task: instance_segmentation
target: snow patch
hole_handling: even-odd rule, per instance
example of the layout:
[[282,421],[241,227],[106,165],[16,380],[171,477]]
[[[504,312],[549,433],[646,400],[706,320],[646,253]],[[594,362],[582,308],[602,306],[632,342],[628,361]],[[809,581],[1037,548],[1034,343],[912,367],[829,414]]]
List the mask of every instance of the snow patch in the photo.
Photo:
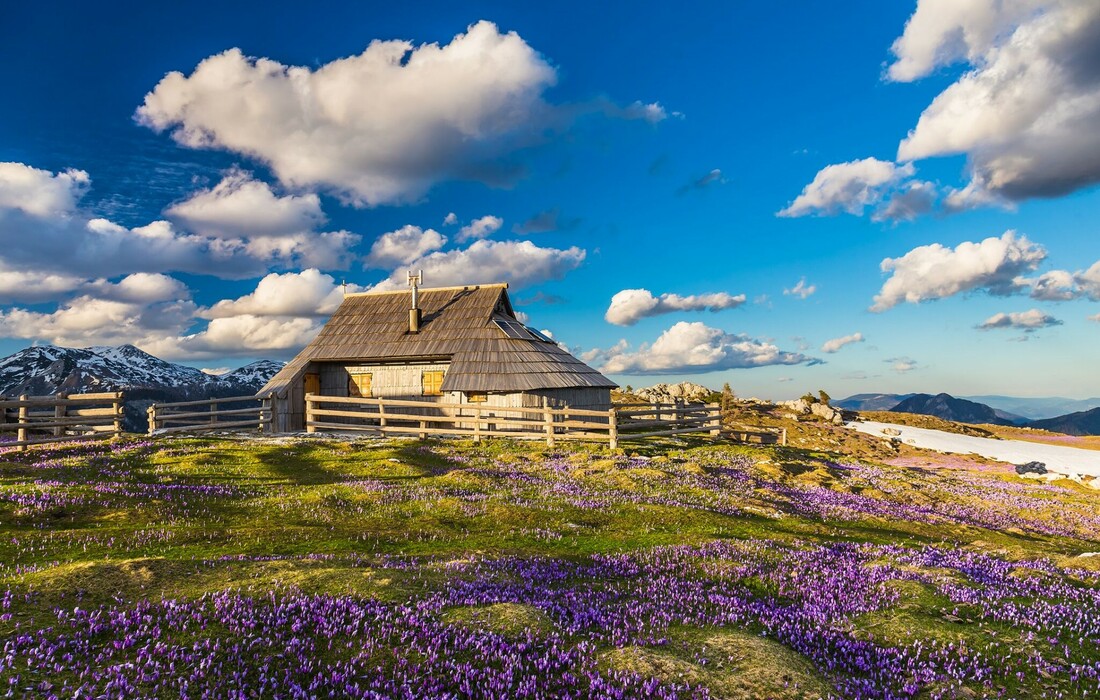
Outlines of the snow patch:
[[1034,461],[1043,462],[1050,471],[1069,478],[1085,476],[1100,477],[1100,451],[1014,440],[976,437],[929,429],[871,421],[859,421],[846,424],[849,428],[881,438],[887,433],[906,443],[921,448],[960,454],[975,454],[988,458],[1012,464],[1023,464]]

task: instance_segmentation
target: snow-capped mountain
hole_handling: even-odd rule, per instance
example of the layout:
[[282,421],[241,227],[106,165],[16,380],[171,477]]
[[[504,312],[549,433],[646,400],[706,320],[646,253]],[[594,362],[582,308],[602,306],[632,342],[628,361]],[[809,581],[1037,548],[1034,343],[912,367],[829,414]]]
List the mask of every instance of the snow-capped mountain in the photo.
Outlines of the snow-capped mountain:
[[256,387],[251,391],[256,391],[264,385],[279,371],[283,368],[284,363],[267,360],[259,360],[215,377],[216,381],[223,384],[230,383],[250,387]]
[[254,394],[284,365],[277,362],[261,360],[218,376],[209,375],[197,369],[167,362],[130,345],[114,347],[102,346],[79,349],[47,345],[40,345],[27,348],[0,360],[0,396],[49,395],[59,393],[83,393],[126,390],[126,427],[131,430],[144,430],[145,410],[153,401],[167,402]]

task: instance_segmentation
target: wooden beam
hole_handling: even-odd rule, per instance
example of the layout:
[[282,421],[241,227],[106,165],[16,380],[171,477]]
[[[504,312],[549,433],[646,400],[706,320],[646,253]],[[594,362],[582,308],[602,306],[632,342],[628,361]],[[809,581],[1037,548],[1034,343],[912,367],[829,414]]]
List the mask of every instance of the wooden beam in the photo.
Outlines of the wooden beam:
[[[19,407],[17,437],[17,443],[19,451],[25,451],[27,444],[27,431],[26,427],[28,406],[24,404]],[[27,395],[20,395],[20,403],[27,401]]]
[[179,413],[157,411],[158,420],[180,419],[203,418],[231,415],[257,414],[261,411],[260,407],[254,407],[245,409],[219,410],[212,413],[209,411],[199,411]]
[[200,424],[157,429],[157,434],[165,434],[185,432],[204,432],[231,428],[246,427],[255,427],[258,422],[254,420],[242,421],[225,422],[214,424]]

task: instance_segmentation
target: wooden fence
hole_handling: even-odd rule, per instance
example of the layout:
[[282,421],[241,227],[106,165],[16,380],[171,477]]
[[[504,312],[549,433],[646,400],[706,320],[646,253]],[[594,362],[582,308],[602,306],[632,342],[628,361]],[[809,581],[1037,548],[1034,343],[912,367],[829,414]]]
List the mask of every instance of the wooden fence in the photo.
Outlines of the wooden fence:
[[[271,432],[272,417],[271,399],[252,396],[239,396],[170,403],[153,403],[148,410],[148,435],[184,432],[196,432],[231,429],[253,428],[266,433]],[[225,406],[230,403],[239,406],[253,403],[257,405],[243,407]]]
[[603,411],[571,408],[552,408],[544,401],[542,408],[504,407],[482,407],[476,404],[443,403],[377,398],[336,397],[306,394],[306,430],[311,433],[319,430],[372,432],[384,435],[443,436],[469,437],[477,441],[491,437],[508,437],[526,439],[543,439],[552,447],[557,439],[607,442],[613,450],[621,441],[692,433],[719,434],[721,426],[720,410],[713,404],[678,405],[661,404],[629,405]]
[[16,440],[9,442],[0,442],[0,447],[14,447],[21,451],[32,445],[114,437],[122,433],[123,401],[123,392],[104,392],[83,394],[40,396],[23,395],[15,399],[0,399],[0,433],[16,433]]
[[734,425],[725,427],[725,432],[732,439],[744,443],[775,444],[782,446],[787,446],[787,428],[751,427]]

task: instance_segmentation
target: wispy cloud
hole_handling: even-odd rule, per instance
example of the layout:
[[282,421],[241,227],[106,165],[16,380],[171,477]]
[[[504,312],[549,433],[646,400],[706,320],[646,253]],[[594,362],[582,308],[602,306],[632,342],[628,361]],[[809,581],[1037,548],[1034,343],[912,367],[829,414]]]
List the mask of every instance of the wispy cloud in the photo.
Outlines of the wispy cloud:
[[846,346],[855,343],[860,343],[864,342],[864,336],[859,332],[856,333],[828,340],[822,345],[821,350],[823,352],[832,354],[837,352]]
[[805,299],[814,294],[817,290],[816,284],[806,284],[806,277],[802,277],[797,284],[790,288],[785,288],[783,292],[784,295],[797,297],[801,299]]

